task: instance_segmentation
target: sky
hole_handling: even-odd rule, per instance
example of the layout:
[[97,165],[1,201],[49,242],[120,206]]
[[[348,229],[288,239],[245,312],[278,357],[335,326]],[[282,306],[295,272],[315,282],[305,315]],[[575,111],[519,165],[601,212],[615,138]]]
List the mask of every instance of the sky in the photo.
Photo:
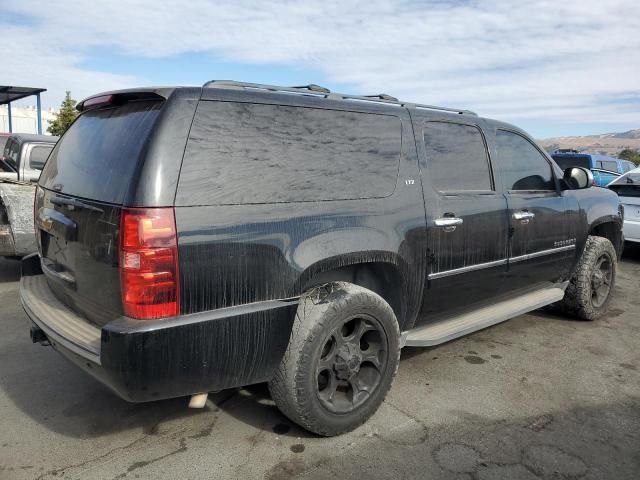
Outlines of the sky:
[[366,94],[388,93],[403,100],[475,110],[481,115],[514,123],[538,138],[623,131],[640,127],[640,0],[517,0],[309,1],[186,1],[141,0],[81,1],[1,0],[0,5],[0,37],[4,46],[0,71],[0,84],[48,88],[43,97],[43,107],[58,107],[67,89],[78,100],[101,91],[151,85],[200,85],[211,79],[228,79],[283,85],[318,84],[343,93]]

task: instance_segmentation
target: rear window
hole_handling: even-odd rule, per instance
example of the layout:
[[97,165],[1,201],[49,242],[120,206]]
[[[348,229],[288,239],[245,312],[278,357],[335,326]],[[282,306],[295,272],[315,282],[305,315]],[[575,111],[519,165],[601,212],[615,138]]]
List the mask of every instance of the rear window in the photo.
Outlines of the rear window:
[[89,110],[81,115],[58,142],[52,152],[40,178],[40,185],[46,188],[58,190],[70,195],[117,204],[122,204],[141,156],[141,152],[162,106],[161,101],[131,101],[117,107]]
[[619,196],[640,197],[640,172],[630,172],[618,178],[607,186],[610,189],[615,191]]
[[205,205],[293,202],[384,197],[393,193],[396,184],[401,145],[401,121],[395,116],[300,107],[229,102],[203,102],[199,104],[185,153],[176,200],[176,205]]
[[590,169],[591,165],[590,157],[583,155],[552,155],[552,157],[558,166],[563,170],[573,167],[580,167]]

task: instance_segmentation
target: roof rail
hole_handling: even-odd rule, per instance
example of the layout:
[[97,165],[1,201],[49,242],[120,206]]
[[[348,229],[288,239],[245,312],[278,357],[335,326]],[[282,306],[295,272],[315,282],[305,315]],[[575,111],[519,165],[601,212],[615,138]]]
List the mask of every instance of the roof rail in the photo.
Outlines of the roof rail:
[[397,102],[399,101],[397,98],[390,95],[383,93],[379,93],[381,94],[371,95],[365,95],[364,97],[368,98],[372,98],[385,100]]
[[315,84],[289,87],[236,81],[232,80],[212,80],[204,83],[203,88],[227,88],[234,89],[265,90],[270,92],[274,92],[305,95],[341,100],[353,100],[387,104],[410,108],[425,109],[477,116],[475,112],[468,110],[436,106],[402,101],[388,94],[367,95],[367,96],[344,94],[333,92],[326,88]]

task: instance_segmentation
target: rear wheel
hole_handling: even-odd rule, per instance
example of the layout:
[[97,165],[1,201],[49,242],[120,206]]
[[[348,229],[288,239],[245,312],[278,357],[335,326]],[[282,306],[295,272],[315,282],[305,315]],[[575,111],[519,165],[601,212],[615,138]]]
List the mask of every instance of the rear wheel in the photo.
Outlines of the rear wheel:
[[593,320],[598,318],[606,312],[614,289],[617,266],[617,257],[615,249],[610,241],[603,237],[589,236],[581,258],[567,288],[564,299],[559,303],[559,307],[565,312],[585,320]]
[[399,362],[399,329],[393,310],[379,295],[362,287],[344,282],[337,282],[313,289],[301,298],[294,323],[288,348],[274,377],[269,384],[271,394],[278,407],[290,419],[310,431],[321,435],[330,436],[350,431],[365,422],[379,407],[390,387]]

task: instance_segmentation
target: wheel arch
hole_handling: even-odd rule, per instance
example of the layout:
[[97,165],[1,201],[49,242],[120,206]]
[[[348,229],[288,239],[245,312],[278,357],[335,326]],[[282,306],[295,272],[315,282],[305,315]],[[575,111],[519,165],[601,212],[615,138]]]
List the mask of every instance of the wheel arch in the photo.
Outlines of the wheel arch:
[[396,255],[385,252],[367,252],[360,255],[351,255],[347,257],[336,257],[319,262],[306,269],[298,280],[300,291],[304,292],[315,286],[338,281],[348,282],[368,289],[380,295],[391,307],[397,319],[401,330],[405,329],[411,316],[412,309],[409,303],[409,297],[407,291],[407,275],[408,269],[406,263]]
[[618,258],[622,255],[624,240],[623,234],[620,222],[618,221],[616,217],[610,218],[604,217],[606,218],[601,218],[591,224],[588,234],[590,236],[595,236],[607,238],[613,245],[616,251]]

